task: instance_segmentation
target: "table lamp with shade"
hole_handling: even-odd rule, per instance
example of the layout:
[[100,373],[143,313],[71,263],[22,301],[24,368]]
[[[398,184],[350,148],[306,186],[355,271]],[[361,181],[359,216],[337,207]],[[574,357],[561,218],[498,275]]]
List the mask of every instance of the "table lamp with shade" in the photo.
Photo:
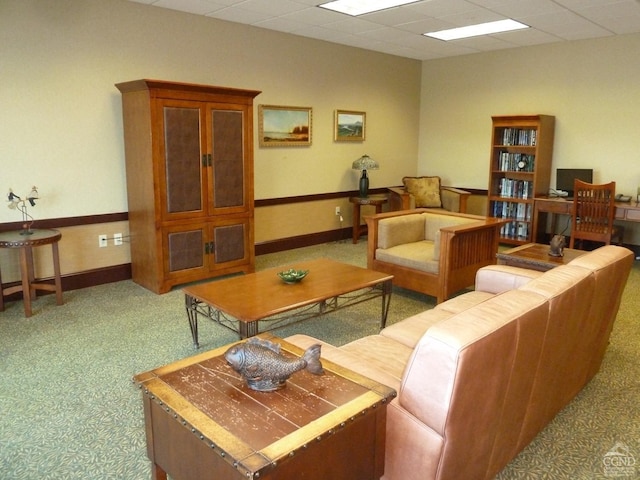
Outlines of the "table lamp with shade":
[[359,158],[352,163],[352,169],[357,170],[361,170],[362,174],[359,181],[359,197],[368,197],[369,181],[367,174],[367,170],[372,170],[379,169],[379,164],[374,160],[366,154],[365,154]]

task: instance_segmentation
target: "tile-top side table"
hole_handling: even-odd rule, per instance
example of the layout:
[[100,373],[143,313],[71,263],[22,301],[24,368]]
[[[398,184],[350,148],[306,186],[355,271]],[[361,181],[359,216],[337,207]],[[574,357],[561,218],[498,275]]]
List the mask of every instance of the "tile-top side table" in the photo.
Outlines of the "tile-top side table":
[[583,250],[564,248],[563,252],[563,256],[557,257],[549,255],[550,246],[544,244],[530,243],[499,252],[496,255],[498,264],[521,267],[544,272],[561,265],[565,265],[587,252]]
[[[51,229],[31,229],[28,234],[23,231],[9,231],[0,233],[0,248],[16,248],[20,249],[21,284],[3,290],[0,276],[0,311],[4,311],[4,297],[22,290],[25,315],[27,318],[32,315],[31,299],[35,299],[37,290],[51,291],[56,293],[56,300],[58,305],[63,305],[58,245],[61,235],[59,231]],[[49,244],[52,246],[54,274],[54,284],[47,283],[35,280],[33,256],[32,248]]]

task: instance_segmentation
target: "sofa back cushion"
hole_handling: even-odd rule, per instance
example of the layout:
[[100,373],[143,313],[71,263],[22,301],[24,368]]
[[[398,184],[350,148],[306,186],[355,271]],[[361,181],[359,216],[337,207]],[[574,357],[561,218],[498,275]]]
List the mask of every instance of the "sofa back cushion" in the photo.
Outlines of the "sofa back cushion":
[[478,473],[491,471],[493,451],[497,451],[500,455],[513,455],[519,434],[518,427],[525,415],[533,381],[532,373],[536,370],[547,326],[548,311],[546,299],[538,295],[514,290],[499,295],[432,326],[419,341],[405,370],[398,400],[400,405],[446,440],[439,470],[443,474],[442,478],[483,478]]
[[621,247],[608,246],[589,253],[565,266],[554,268],[523,286],[518,290],[537,294],[548,298],[550,315],[549,327],[531,398],[531,407],[524,422],[520,444],[525,446],[585,386],[599,367],[618,308],[620,300],[633,259],[632,252]]
[[441,234],[440,229],[446,227],[455,226],[473,222],[477,220],[452,216],[424,213],[426,218],[425,225],[425,239],[430,240],[434,242],[433,259],[435,261],[439,261],[440,251]]
[[608,345],[610,336],[628,276],[634,262],[634,253],[626,248],[611,245],[602,247],[590,253],[573,260],[569,265],[589,269],[595,281],[594,292],[598,301],[590,301],[589,321],[597,323],[599,327],[593,340],[593,345],[590,349],[591,364],[587,372],[587,382],[591,379],[599,370]]
[[378,248],[387,249],[398,245],[420,241],[424,240],[425,226],[424,228],[425,217],[421,214],[417,213],[415,214],[403,215],[385,219],[379,221],[378,228]]
[[424,240],[436,241],[436,238],[441,228],[477,222],[477,219],[474,219],[459,217],[452,215],[444,215],[433,213],[423,213],[425,218],[424,227],[425,227],[424,236]]

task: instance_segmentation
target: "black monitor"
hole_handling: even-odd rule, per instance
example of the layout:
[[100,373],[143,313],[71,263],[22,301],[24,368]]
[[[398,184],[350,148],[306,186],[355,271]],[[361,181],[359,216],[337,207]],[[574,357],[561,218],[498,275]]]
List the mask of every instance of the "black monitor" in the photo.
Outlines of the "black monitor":
[[589,183],[593,183],[593,169],[559,169],[556,170],[556,190],[568,192],[568,197],[573,199],[574,193],[574,180],[577,179]]

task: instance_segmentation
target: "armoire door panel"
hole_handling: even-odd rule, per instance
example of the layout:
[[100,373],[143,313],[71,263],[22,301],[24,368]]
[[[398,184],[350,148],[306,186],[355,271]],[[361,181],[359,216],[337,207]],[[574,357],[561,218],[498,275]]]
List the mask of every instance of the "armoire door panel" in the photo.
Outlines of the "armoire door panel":
[[202,197],[202,180],[203,170],[201,161],[200,114],[200,108],[185,108],[169,106],[164,106],[164,141],[167,213],[175,213],[203,211]]
[[245,184],[245,168],[244,164],[245,160],[243,130],[243,112],[236,110],[215,109],[211,109],[212,141],[213,185],[213,195],[214,209],[244,206]]
[[168,247],[168,259],[169,263],[168,267],[169,273],[178,272],[184,270],[204,267],[205,263],[204,251],[203,247],[204,243],[204,233],[202,229],[195,229],[195,230],[171,232],[167,233]]
[[245,259],[247,253],[245,245],[246,231],[244,223],[243,224],[223,226],[214,227],[214,262],[218,264]]

